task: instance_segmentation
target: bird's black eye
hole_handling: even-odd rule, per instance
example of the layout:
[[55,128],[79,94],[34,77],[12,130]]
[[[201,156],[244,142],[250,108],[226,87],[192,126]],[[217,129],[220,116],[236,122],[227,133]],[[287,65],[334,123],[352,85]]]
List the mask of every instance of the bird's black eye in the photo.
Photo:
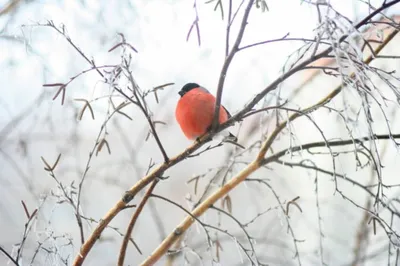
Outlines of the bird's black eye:
[[181,90],[178,92],[181,97],[188,92],[193,89],[196,88],[201,87],[196,83],[187,83],[187,84],[183,86]]

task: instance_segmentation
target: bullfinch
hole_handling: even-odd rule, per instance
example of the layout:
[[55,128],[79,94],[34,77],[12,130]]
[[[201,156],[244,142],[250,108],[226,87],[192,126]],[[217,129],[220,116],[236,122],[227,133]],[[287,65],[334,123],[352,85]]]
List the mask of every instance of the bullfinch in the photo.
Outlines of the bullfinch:
[[[208,90],[195,83],[186,83],[179,92],[180,98],[177,104],[175,113],[176,119],[186,137],[191,140],[195,140],[205,134],[211,127],[215,109],[216,99]],[[225,123],[231,116],[230,114],[222,105],[219,111],[219,123]],[[242,148],[245,148],[237,143],[237,138],[232,134],[230,132],[225,141],[236,145]]]

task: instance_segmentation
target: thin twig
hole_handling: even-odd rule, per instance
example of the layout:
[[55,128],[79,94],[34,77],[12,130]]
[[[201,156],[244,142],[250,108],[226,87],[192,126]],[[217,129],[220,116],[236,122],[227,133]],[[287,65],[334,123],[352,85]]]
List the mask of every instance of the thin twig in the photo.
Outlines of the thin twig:
[[[216,130],[219,124],[219,115],[221,104],[222,95],[224,84],[229,67],[236,53],[238,52],[239,46],[242,40],[246,26],[247,26],[247,22],[254,0],[249,0],[248,4],[244,12],[240,28],[235,42],[233,45],[231,50],[228,55],[225,59],[219,78],[217,89],[216,98],[215,108],[213,121],[211,129],[214,131]],[[227,35],[229,32],[227,30]]]
[[2,248],[4,247],[0,246],[0,250],[5,256],[9,258],[9,260],[15,264],[17,266],[19,266],[18,262],[4,249]]

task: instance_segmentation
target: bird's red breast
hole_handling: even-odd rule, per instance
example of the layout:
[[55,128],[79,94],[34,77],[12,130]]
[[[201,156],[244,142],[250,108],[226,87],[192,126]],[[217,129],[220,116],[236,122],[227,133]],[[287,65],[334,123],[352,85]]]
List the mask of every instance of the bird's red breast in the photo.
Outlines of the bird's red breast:
[[[187,92],[184,91],[182,96],[178,102],[175,113],[176,118],[183,132],[188,139],[195,139],[206,133],[210,126],[211,126],[214,114],[216,100],[214,96],[207,91],[206,89],[202,88],[196,84],[191,84],[198,86],[193,88],[189,88]],[[229,116],[228,112],[221,106],[219,114],[219,123],[223,123],[228,120]]]

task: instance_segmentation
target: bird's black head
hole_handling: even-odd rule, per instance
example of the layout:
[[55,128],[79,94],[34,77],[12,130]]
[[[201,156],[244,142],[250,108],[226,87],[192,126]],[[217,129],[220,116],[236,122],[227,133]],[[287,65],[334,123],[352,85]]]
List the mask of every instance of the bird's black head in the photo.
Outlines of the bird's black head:
[[194,83],[187,83],[187,84],[183,86],[181,90],[178,92],[181,97],[188,92],[193,89],[196,88],[201,87],[198,84]]

